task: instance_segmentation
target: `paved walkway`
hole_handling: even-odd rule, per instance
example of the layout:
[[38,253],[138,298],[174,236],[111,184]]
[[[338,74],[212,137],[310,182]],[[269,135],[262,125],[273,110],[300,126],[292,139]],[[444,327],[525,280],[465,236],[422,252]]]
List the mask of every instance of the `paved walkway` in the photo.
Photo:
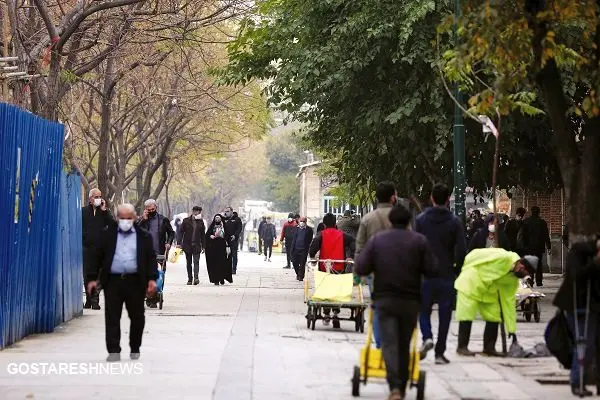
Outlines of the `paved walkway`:
[[[203,262],[200,286],[188,286],[183,260],[167,269],[164,310],[148,310],[141,358],[137,364],[126,358],[119,364],[105,364],[103,311],[85,310],[83,316],[60,327],[52,334],[31,336],[0,353],[0,399],[214,399],[218,400],[327,399],[350,399],[350,377],[365,336],[355,333],[353,324],[342,324],[342,330],[336,331],[319,325],[315,332],[306,329],[302,287],[290,270],[283,270],[283,257],[276,255],[273,263],[265,263],[257,254],[241,253],[239,270],[233,285],[217,287],[208,283]],[[466,359],[455,356],[457,325],[453,324],[448,354],[453,363],[447,366],[434,366],[428,358],[422,365],[428,372],[427,399],[565,399],[570,395],[566,386],[543,386],[532,379],[543,375],[564,376],[553,359],[515,360]],[[82,363],[96,365],[88,368],[121,368],[89,374],[76,374],[80,369],[49,375],[39,375],[10,373],[8,364],[23,362]],[[544,324],[520,323],[521,339],[527,348],[541,339]],[[386,399],[387,389],[383,383],[374,382],[361,388],[361,399]],[[125,311],[122,321],[122,338],[123,356],[127,356],[128,321]],[[472,349],[481,347],[482,324],[475,323]],[[415,399],[416,391],[409,391],[409,399]]]

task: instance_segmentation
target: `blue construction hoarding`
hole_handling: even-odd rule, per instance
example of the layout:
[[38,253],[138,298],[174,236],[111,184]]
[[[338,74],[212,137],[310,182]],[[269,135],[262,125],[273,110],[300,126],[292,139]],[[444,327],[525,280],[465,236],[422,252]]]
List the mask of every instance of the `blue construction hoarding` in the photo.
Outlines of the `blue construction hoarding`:
[[80,178],[75,174],[66,174],[63,170],[63,152],[64,130],[62,125],[50,122],[12,106],[0,103],[0,348],[5,347],[32,333],[52,332],[55,326],[82,313],[81,194]]

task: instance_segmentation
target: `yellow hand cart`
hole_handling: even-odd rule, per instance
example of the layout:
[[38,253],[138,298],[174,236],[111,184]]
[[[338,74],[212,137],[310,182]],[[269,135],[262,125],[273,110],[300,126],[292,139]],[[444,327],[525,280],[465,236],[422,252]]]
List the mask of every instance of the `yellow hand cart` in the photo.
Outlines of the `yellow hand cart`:
[[[304,281],[305,301],[307,308],[306,320],[308,329],[315,330],[317,320],[328,321],[329,317],[323,314],[323,310],[332,309],[337,310],[350,309],[350,316],[344,319],[334,312],[333,329],[340,329],[340,321],[353,321],[356,332],[364,332],[365,319],[364,314],[368,305],[364,299],[362,285],[353,286],[353,273],[336,272],[332,267],[336,264],[344,264],[348,266],[354,263],[350,260],[317,259],[308,261],[305,267],[305,277]],[[318,262],[325,266],[326,271],[318,271]],[[313,283],[311,292],[311,278]]]
[[[352,396],[357,397],[360,395],[360,384],[366,385],[369,378],[381,379],[385,380],[387,375],[384,361],[381,349],[377,349],[372,346],[373,342],[373,323],[374,313],[372,308],[369,314],[366,345],[361,349],[360,355],[359,366],[354,367],[352,379]],[[408,388],[417,388],[417,400],[425,400],[426,371],[420,369],[420,356],[417,347],[418,334],[417,336],[418,326],[413,332],[410,346],[409,367],[409,377]]]

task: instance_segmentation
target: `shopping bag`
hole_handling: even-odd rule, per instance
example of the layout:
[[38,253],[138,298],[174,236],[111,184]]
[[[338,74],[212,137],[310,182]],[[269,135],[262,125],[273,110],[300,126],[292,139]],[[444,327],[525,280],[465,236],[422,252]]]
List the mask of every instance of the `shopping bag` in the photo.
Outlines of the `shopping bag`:
[[547,348],[554,357],[561,363],[564,368],[569,369],[571,368],[573,358],[573,348],[574,340],[566,318],[563,312],[559,310],[553,318],[549,321],[544,335]]
[[171,253],[169,260],[170,263],[177,263],[177,261],[179,257],[182,252],[182,249],[178,248],[175,248]]
[[318,301],[343,302],[349,302],[352,300],[353,284],[354,278],[353,274],[332,274],[316,270],[315,269],[314,274],[315,289],[311,300]]

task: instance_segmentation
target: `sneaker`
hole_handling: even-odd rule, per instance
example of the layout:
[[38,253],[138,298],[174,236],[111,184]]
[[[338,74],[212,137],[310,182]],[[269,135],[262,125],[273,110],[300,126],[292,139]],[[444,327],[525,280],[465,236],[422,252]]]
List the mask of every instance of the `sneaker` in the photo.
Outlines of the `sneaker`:
[[99,304],[92,304],[91,309],[94,310],[100,310],[101,308]]
[[471,351],[467,349],[469,348],[457,348],[457,349],[456,353],[461,356],[472,357],[473,357],[477,354]]
[[271,258],[268,258],[268,262],[271,262]]
[[193,283],[194,285],[198,285],[199,283],[199,279],[195,279]]
[[87,302],[86,302],[83,307],[85,309],[89,309],[91,308],[91,304]]
[[133,360],[138,360],[140,358],[140,354],[139,350],[136,352],[131,352],[130,355],[130,359]]
[[593,392],[589,391],[584,386],[582,391],[579,387],[579,385],[577,385],[571,387],[572,394],[575,396],[582,397],[588,397],[593,396]]
[[496,351],[495,349],[491,349],[485,350],[485,348],[481,354],[484,356],[491,357],[504,357],[504,354]]
[[187,285],[192,285],[192,281],[190,278],[187,282]]
[[426,339],[422,345],[420,352],[420,359],[423,360],[426,358],[428,352],[434,348],[434,344],[432,339]]
[[120,353],[110,353],[107,358],[106,361],[109,362],[116,362],[120,361]]
[[265,256],[264,261],[267,261],[267,257],[266,258]]
[[283,269],[291,269],[291,267],[289,266],[284,266]]
[[435,364],[440,365],[445,365],[450,363],[450,361],[443,355],[439,355],[435,356]]

